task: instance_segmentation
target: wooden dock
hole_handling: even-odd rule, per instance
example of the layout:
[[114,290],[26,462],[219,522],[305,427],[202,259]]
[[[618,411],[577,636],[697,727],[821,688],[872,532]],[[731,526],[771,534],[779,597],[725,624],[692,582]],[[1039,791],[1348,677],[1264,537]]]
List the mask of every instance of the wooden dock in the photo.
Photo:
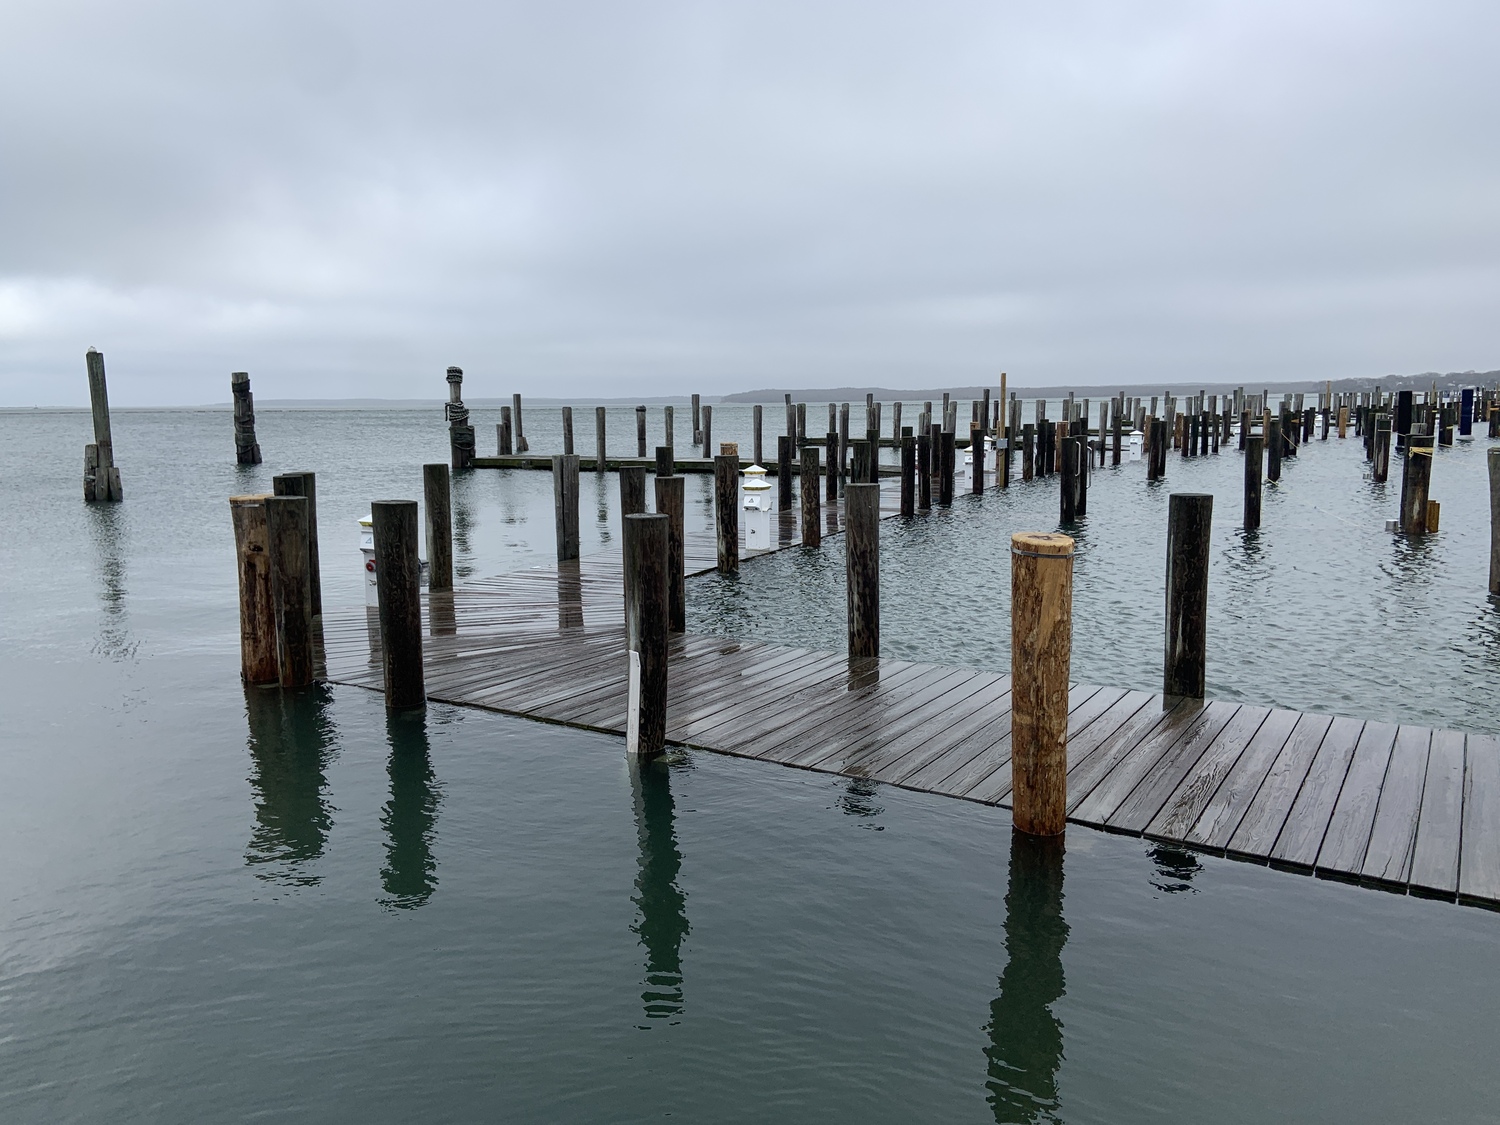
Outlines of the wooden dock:
[[[1500,905],[1500,738],[1228,702],[1170,698],[1148,691],[1074,683],[1071,690],[1068,748],[1068,817],[1075,823],[1387,889],[1479,904]],[[1008,807],[1011,793],[1009,675],[996,672],[883,658],[853,663],[840,653],[689,634],[670,640],[668,742]],[[623,735],[627,705],[621,556],[608,553],[471,583],[452,593],[424,598],[426,688],[430,699]],[[378,627],[369,611],[324,614],[327,668],[334,682],[381,690]],[[686,570],[696,574],[714,566],[712,537],[689,537]],[[782,520],[783,546],[796,542],[795,520]],[[826,512],[830,530],[837,530],[840,512]]]

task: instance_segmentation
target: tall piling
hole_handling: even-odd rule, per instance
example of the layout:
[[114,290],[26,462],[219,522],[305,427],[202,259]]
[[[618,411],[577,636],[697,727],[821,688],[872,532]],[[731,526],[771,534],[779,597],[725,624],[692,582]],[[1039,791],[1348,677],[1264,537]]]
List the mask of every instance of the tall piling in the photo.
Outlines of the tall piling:
[[556,550],[558,562],[575,560],[580,558],[578,457],[566,455],[554,455],[551,460],[553,478]]
[[799,487],[802,543],[808,547],[818,547],[821,541],[820,467],[819,448],[815,445],[804,445],[801,450]]
[[1246,531],[1257,530],[1261,524],[1262,469],[1264,438],[1259,435],[1252,435],[1246,439],[1245,473],[1244,480],[1244,527]]
[[280,496],[301,496],[308,500],[307,518],[308,568],[311,589],[311,611],[314,617],[320,620],[322,614],[321,583],[316,493],[316,475],[312,472],[304,471],[277,475],[273,479],[273,494]]
[[1404,463],[1401,500],[1400,529],[1403,534],[1418,535],[1427,533],[1427,513],[1433,456],[1434,439],[1432,435],[1413,435],[1407,439]]
[[453,547],[451,513],[451,491],[449,467],[442,463],[423,465],[426,551],[429,564],[429,591],[451,591],[453,587]]
[[671,632],[685,632],[685,479],[676,475],[658,475],[655,479],[656,512],[668,518],[668,548],[667,569],[668,591],[668,627]]
[[600,406],[595,408],[596,430],[596,440],[595,473],[600,474],[605,473],[607,460],[606,407]]
[[739,569],[739,507],[738,484],[739,462],[738,453],[728,455],[721,454],[714,457],[714,498],[717,569],[720,574],[737,574]]
[[385,695],[388,710],[407,710],[425,706],[425,685],[423,668],[418,555],[417,502],[385,499],[371,504]]
[[449,400],[445,405],[445,417],[449,425],[450,449],[450,462],[453,470],[460,471],[472,468],[476,450],[475,433],[473,426],[469,424],[470,412],[461,399],[461,387],[463,379],[462,369],[456,366],[449,366],[445,374],[449,389]]
[[880,651],[879,526],[880,486],[873,483],[851,483],[846,492],[846,523],[845,527],[848,653],[850,659],[876,658]]
[[900,433],[900,515],[905,518],[910,518],[914,515],[916,499],[916,440],[910,427],[904,427]]
[[637,458],[643,458],[647,457],[647,441],[646,408],[643,404],[635,407]]
[[1489,483],[1490,513],[1491,526],[1490,531],[1489,575],[1488,587],[1490,593],[1500,595],[1500,448],[1491,447],[1487,452],[1487,466]]
[[91,347],[86,354],[86,366],[91,401],[92,419],[95,441],[85,447],[84,486],[84,498],[86,502],[109,502],[123,499],[120,474],[113,457],[111,424],[108,401],[104,358],[101,352]]
[[1066,816],[1066,754],[1071,642],[1072,583],[1074,539],[1056,533],[1017,533],[1012,535],[1012,709],[1011,714],[1013,823],[1017,830],[1035,835],[1057,835],[1064,831]]
[[246,465],[260,464],[262,460],[261,452],[256,436],[254,408],[248,372],[233,372],[231,376],[231,389],[233,404],[233,422],[237,464]]
[[280,685],[285,688],[303,687],[314,681],[314,658],[311,587],[308,540],[309,500],[303,496],[273,495],[265,499],[271,578],[271,588],[276,624],[276,651]]
[[236,546],[239,597],[242,680],[249,685],[275,683],[279,677],[276,644],[276,616],[271,584],[271,564],[268,528],[264,494],[230,496],[229,501]]
[[1164,660],[1164,694],[1204,698],[1206,683],[1206,638],[1211,524],[1213,500],[1212,494],[1176,494],[1169,496],[1169,510],[1166,579],[1166,636]]
[[636,513],[624,517],[622,530],[627,614],[627,646],[630,664],[627,709],[627,752],[644,758],[660,753],[665,744],[668,675],[669,521],[667,515]]

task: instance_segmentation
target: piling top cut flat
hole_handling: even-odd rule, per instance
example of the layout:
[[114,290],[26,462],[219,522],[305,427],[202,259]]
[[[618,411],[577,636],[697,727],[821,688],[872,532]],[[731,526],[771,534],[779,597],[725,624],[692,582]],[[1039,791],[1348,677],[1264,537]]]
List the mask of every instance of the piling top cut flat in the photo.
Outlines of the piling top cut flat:
[[1021,532],[1012,534],[1012,551],[1025,554],[1056,556],[1069,556],[1074,552],[1075,541],[1072,537],[1059,533]]
[[247,504],[260,503],[274,494],[268,493],[261,494],[247,494],[230,496],[229,501],[232,504]]

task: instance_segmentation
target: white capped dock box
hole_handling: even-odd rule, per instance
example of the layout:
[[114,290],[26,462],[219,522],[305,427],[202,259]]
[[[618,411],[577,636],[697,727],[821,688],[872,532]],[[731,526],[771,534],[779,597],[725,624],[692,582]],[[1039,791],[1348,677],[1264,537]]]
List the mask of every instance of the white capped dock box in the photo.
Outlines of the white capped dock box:
[[753,464],[744,470],[741,488],[743,499],[742,505],[747,551],[762,551],[771,549],[771,515],[775,503],[770,483],[766,478],[767,469],[757,464]]

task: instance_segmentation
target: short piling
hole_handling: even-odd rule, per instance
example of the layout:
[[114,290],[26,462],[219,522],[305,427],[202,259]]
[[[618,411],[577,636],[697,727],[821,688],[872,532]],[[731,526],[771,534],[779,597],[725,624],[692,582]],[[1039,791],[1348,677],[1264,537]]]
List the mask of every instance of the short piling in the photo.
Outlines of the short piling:
[[271,576],[271,587],[276,623],[276,650],[280,685],[285,688],[303,687],[314,681],[314,662],[311,585],[308,538],[309,500],[304,496],[274,495],[265,500]]
[[425,688],[422,653],[416,501],[383,500],[371,504],[386,705],[389,710],[406,710],[425,706]]
[[800,495],[801,529],[802,545],[809,547],[818,547],[821,541],[820,466],[819,448],[814,445],[804,445],[801,450],[799,491]]
[[717,569],[720,574],[737,574],[739,569],[739,506],[738,485],[739,455],[722,455],[714,456],[715,526]]
[[1174,494],[1169,497],[1166,585],[1166,637],[1164,661],[1164,694],[1204,698],[1206,681],[1206,637],[1211,523],[1213,500],[1212,494]]
[[250,387],[250,378],[247,372],[233,372],[231,376],[231,390],[233,402],[233,422],[237,464],[247,465],[261,464],[262,458],[256,436],[253,398]]
[[451,520],[451,492],[449,466],[441,463],[423,465],[425,521],[425,539],[429,569],[429,591],[451,591],[453,587],[453,546]]
[[240,634],[243,681],[248,685],[274,683],[279,679],[276,645],[276,616],[271,584],[271,564],[265,494],[232,496],[229,500],[235,539],[239,586]]
[[1383,412],[1376,417],[1373,442],[1372,471],[1372,480],[1377,483],[1385,483],[1388,479],[1392,431],[1392,421],[1390,415]]
[[562,561],[577,560],[580,554],[579,517],[579,460],[576,455],[556,455],[551,458],[554,492],[555,526],[557,560]]
[[621,466],[619,473],[619,479],[621,511],[622,516],[646,512],[645,467],[639,465]]
[[1066,817],[1066,754],[1071,638],[1072,583],[1074,539],[1055,533],[1015,533],[1011,540],[1012,590],[1012,799],[1014,828],[1033,835],[1056,835],[1064,832]]
[[1402,487],[1400,523],[1401,533],[1409,535],[1418,535],[1427,533],[1427,510],[1432,467],[1434,440],[1433,435],[1413,435],[1408,438],[1405,453]]

